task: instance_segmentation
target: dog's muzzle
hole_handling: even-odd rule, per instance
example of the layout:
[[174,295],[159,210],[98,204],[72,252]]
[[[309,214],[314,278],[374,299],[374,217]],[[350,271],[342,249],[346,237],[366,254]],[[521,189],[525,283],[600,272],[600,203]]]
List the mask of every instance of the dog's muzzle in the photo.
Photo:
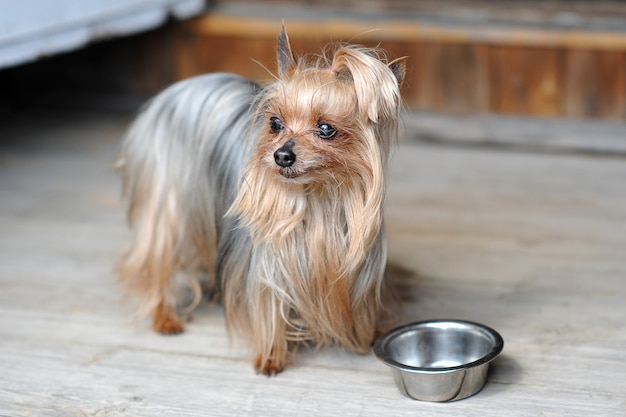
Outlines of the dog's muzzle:
[[296,159],[296,155],[293,150],[295,144],[293,140],[287,140],[279,149],[275,151],[274,156],[275,163],[282,168],[286,168],[291,167],[295,163]]

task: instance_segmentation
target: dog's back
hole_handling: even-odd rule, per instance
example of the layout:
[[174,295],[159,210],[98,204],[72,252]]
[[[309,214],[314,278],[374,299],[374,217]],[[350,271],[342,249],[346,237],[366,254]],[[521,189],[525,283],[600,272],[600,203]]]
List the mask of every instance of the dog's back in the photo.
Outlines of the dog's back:
[[[131,127],[124,141],[117,166],[122,178],[128,217],[133,233],[130,249],[122,259],[118,267],[121,280],[146,295],[143,306],[144,312],[163,311],[154,318],[154,328],[165,333],[177,333],[182,327],[174,320],[169,320],[169,310],[173,310],[174,300],[161,300],[155,295],[174,292],[162,290],[171,285],[168,277],[182,266],[192,273],[199,269],[213,272],[222,218],[235,196],[248,150],[247,138],[252,127],[252,104],[259,87],[246,79],[232,74],[219,73],[199,76],[176,83],[159,94],[146,106]],[[182,239],[191,240],[194,244],[182,243]]]

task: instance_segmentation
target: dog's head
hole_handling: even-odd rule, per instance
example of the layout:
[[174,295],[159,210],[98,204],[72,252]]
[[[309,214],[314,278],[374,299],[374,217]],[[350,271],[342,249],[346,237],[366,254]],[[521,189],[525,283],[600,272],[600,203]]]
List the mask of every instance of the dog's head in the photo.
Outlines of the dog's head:
[[287,180],[303,184],[326,183],[335,181],[344,183],[347,177],[367,175],[382,175],[381,169],[386,160],[390,140],[396,133],[398,112],[400,100],[399,87],[404,74],[404,61],[399,59],[388,64],[382,50],[346,45],[338,46],[330,56],[304,57],[298,59],[292,52],[284,27],[278,38],[278,75],[276,81],[267,87],[260,104],[264,127],[257,147],[257,157],[264,167]]

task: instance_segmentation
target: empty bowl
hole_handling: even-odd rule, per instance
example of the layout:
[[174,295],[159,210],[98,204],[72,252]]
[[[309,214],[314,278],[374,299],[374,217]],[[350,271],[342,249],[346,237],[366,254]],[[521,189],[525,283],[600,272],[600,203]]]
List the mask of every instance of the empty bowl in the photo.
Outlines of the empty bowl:
[[481,324],[459,320],[436,320],[412,323],[393,329],[377,339],[374,345],[375,355],[393,370],[395,382],[402,393],[416,400],[440,402],[461,400],[477,393],[485,385],[489,363],[503,350],[503,338],[494,330]]

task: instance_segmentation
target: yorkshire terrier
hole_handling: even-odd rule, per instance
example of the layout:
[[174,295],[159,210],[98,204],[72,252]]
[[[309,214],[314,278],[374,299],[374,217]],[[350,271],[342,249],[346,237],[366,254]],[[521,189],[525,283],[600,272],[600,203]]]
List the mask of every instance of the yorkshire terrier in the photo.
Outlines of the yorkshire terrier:
[[278,38],[278,76],[265,88],[234,74],[219,73],[203,75],[178,82],[157,95],[138,116],[126,136],[117,164],[122,180],[132,238],[131,247],[117,265],[121,282],[141,298],[144,313],[151,315],[153,330],[168,335],[184,331],[177,298],[177,276],[185,276],[197,299],[203,290],[224,302],[227,326],[250,338],[256,371],[272,376],[291,363],[298,344],[336,345],[366,354],[379,329],[379,319],[384,314],[386,247],[383,226],[385,175],[390,143],[397,135],[401,82],[404,75],[404,60],[388,62],[381,50],[349,45],[337,45],[331,55],[294,57],[284,27]]

